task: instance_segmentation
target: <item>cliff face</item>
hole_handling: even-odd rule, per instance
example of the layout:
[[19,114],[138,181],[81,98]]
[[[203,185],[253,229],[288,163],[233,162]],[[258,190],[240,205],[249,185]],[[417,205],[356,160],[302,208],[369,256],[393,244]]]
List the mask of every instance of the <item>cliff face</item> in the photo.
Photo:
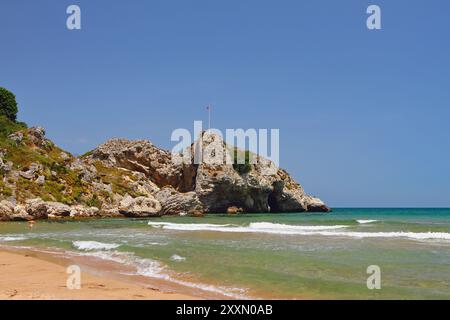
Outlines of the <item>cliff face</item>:
[[[0,220],[15,220],[68,217],[117,216],[142,217],[172,214],[186,214],[199,215],[203,213],[244,212],[325,212],[330,211],[321,200],[306,195],[302,187],[291,178],[284,170],[276,168],[269,160],[258,157],[257,164],[234,165],[230,164],[214,164],[214,161],[205,161],[198,165],[192,164],[173,165],[171,153],[158,148],[148,141],[142,140],[134,141],[115,139],[108,141],[86,155],[77,158],[62,150],[45,137],[45,131],[41,128],[32,128],[17,131],[0,138]],[[216,135],[204,134],[202,139],[204,148],[214,143],[224,152],[219,152],[220,156],[225,157],[236,150],[228,146]],[[271,175],[265,174],[268,168],[273,170]],[[211,155],[205,154],[203,158],[207,160]]]
[[[226,212],[229,207],[236,207],[245,212],[301,212],[308,211],[312,198],[305,195],[303,188],[290,177],[284,170],[277,168],[273,162],[251,153],[247,155],[248,163],[240,165],[215,165],[214,157],[219,153],[221,158],[232,157],[233,153],[243,152],[226,145],[217,135],[205,134],[203,138],[203,149],[209,149],[210,144],[219,144],[211,150],[223,150],[223,152],[214,152],[213,156],[207,153],[203,155],[205,161],[199,165],[196,176],[195,191],[210,212]],[[322,211],[328,211],[327,207],[322,203]],[[256,164],[251,164],[254,157]]]

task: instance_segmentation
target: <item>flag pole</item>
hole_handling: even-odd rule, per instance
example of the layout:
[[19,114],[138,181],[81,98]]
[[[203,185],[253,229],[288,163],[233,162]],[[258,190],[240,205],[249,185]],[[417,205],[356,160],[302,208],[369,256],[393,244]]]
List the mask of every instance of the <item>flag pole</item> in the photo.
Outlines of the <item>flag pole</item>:
[[208,110],[208,128],[210,131],[211,127],[211,105],[209,104],[207,108]]

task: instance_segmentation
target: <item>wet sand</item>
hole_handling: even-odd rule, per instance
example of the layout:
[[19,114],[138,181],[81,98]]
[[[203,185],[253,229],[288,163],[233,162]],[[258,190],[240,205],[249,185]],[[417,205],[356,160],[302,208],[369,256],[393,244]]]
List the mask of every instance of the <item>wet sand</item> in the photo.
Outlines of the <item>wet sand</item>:
[[139,284],[102,275],[96,272],[85,272],[83,268],[81,274],[81,289],[67,289],[67,280],[70,274],[66,273],[70,261],[47,255],[45,259],[40,255],[25,251],[14,251],[2,249],[0,253],[0,299],[41,300],[51,300],[55,299],[66,300],[114,300],[118,299],[125,300],[173,300],[198,299],[196,296],[174,292],[164,292],[157,286],[153,286],[146,283]]

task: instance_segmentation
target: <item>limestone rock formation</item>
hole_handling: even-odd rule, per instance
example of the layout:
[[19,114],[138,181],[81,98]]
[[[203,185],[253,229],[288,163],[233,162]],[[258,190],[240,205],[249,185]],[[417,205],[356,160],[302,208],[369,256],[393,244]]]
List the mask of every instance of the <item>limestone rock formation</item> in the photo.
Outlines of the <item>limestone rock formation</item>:
[[8,136],[8,138],[18,144],[22,142],[24,136],[23,132],[19,132],[21,131],[17,132],[16,132]]
[[[147,140],[130,141],[125,139],[111,139],[82,157],[75,157],[61,149],[45,137],[45,131],[41,126],[21,130],[0,138],[5,140],[0,151],[0,220],[16,220],[127,216],[132,217],[148,217],[166,215],[185,215],[200,216],[204,213],[279,212],[326,212],[330,209],[319,199],[306,194],[301,186],[284,170],[276,167],[274,163],[257,155],[226,145],[219,136],[207,132],[203,133],[201,139],[184,151],[190,161],[197,157],[199,142],[203,147],[202,160],[200,164],[176,162],[178,156],[157,147]],[[232,157],[237,154],[245,154],[245,163],[235,163]]]
[[29,129],[28,128],[27,133],[29,138],[32,143],[40,147],[43,147],[51,145],[52,143],[50,140],[46,139],[45,134],[46,133],[44,128],[40,127],[33,127]]
[[75,205],[77,206],[72,206],[70,209],[70,217],[75,218],[85,218],[98,217],[102,216],[102,215],[99,208],[93,207],[87,207],[80,205]]
[[165,187],[156,193],[155,196],[162,205],[162,213],[165,215],[189,214],[194,215],[194,213],[199,211],[202,212],[204,208],[202,203],[200,201],[195,192],[191,192],[181,193],[177,191],[171,187]]
[[[308,204],[317,212],[328,212],[330,208],[306,195],[302,187],[289,176],[286,171],[278,168],[270,161],[256,155],[250,155],[256,158],[256,164],[249,164],[250,168],[248,172],[240,172],[231,164],[222,164],[217,165],[204,163],[200,164],[197,170],[195,191],[208,212],[226,212],[230,206],[242,208],[246,212],[301,212],[308,211]],[[224,162],[226,163],[226,157],[230,157],[230,148],[217,136],[204,134],[203,139],[203,149],[207,148],[209,144],[220,143],[223,150]]]
[[306,206],[308,212],[326,212],[331,210],[326,206],[324,202],[318,198],[310,196],[306,196],[305,202]]
[[101,145],[92,152],[88,159],[92,161],[99,160],[105,165],[111,167],[116,167],[142,173],[155,184],[159,186],[171,185],[180,190],[185,189],[182,172],[179,168],[173,166],[170,153],[164,150],[157,148],[153,144],[146,140],[131,141],[124,139],[112,139]]
[[13,215],[14,211],[14,206],[11,202],[4,200],[0,202],[0,221],[7,221],[12,220],[11,217]]
[[15,204],[11,201],[3,200],[4,201],[0,201],[0,221],[12,221],[29,220],[33,218],[28,214],[24,205],[19,204]]
[[51,219],[55,219],[67,217],[92,217],[101,216],[98,208],[82,206],[83,205],[70,206],[56,202],[46,202],[39,198],[27,200],[25,204],[15,204],[9,201],[4,200],[0,202],[0,221],[13,221],[28,220]]
[[29,216],[30,216],[34,219],[44,219],[48,218],[49,213],[48,210],[48,206],[46,202],[39,198],[35,198],[37,199],[32,199],[26,200],[25,207],[25,209]]
[[124,215],[130,217],[142,217],[161,216],[161,205],[158,200],[152,197],[141,197],[133,198],[130,196],[126,196],[120,203],[119,208],[119,212]]

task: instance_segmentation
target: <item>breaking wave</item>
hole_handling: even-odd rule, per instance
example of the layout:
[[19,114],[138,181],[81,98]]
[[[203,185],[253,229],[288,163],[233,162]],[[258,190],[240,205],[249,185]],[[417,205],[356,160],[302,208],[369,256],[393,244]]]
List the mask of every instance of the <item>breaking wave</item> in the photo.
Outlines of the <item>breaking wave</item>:
[[15,241],[19,241],[28,239],[27,237],[19,236],[0,236],[0,242],[6,242]]
[[153,227],[160,228],[176,230],[198,231],[208,230],[211,229],[223,228],[232,227],[236,225],[228,224],[182,224],[163,222],[153,222],[151,221],[147,224],[153,226]]
[[[345,225],[323,226],[306,226],[279,224],[263,222],[251,223],[247,226],[226,225],[204,224],[183,224],[159,222],[151,222],[150,220],[149,225],[169,230],[192,231],[210,231],[219,232],[242,233],[264,233],[286,235],[300,235],[309,236],[313,235],[341,237],[362,238],[405,238],[419,240],[435,239],[444,240],[450,240],[450,233],[440,232],[369,232],[347,231],[334,231],[337,229],[344,229],[350,226]],[[365,220],[364,223],[370,223]]]
[[450,233],[440,232],[406,232],[400,231],[402,232],[318,232],[314,234],[326,236],[348,237],[357,238],[405,238],[417,240],[427,240],[431,239],[446,240],[450,240]]
[[177,262],[184,261],[187,259],[184,257],[180,256],[176,254],[175,254],[171,256],[170,259],[172,261]]
[[245,290],[240,288],[217,286],[199,283],[178,279],[170,274],[170,272],[165,265],[158,261],[147,258],[141,258],[129,252],[109,251],[96,251],[92,252],[78,253],[78,255],[89,256],[118,263],[135,268],[136,270],[135,274],[152,278],[168,281],[182,286],[199,289],[203,291],[222,295],[228,297],[238,299],[250,299],[245,294]]
[[247,226],[240,226],[228,224],[223,225],[217,224],[181,224],[177,223],[155,222],[150,221],[148,224],[154,227],[171,230],[188,231],[205,231],[228,232],[255,233],[291,234],[300,234],[304,232],[326,230],[331,230],[345,228],[348,227],[344,225],[324,226],[304,226],[280,224],[261,222],[251,223]]
[[87,251],[100,250],[109,250],[117,248],[121,245],[117,244],[113,244],[105,243],[94,241],[73,241],[72,243],[75,248],[79,250]]
[[376,222],[379,220],[355,220],[360,224],[366,224]]

